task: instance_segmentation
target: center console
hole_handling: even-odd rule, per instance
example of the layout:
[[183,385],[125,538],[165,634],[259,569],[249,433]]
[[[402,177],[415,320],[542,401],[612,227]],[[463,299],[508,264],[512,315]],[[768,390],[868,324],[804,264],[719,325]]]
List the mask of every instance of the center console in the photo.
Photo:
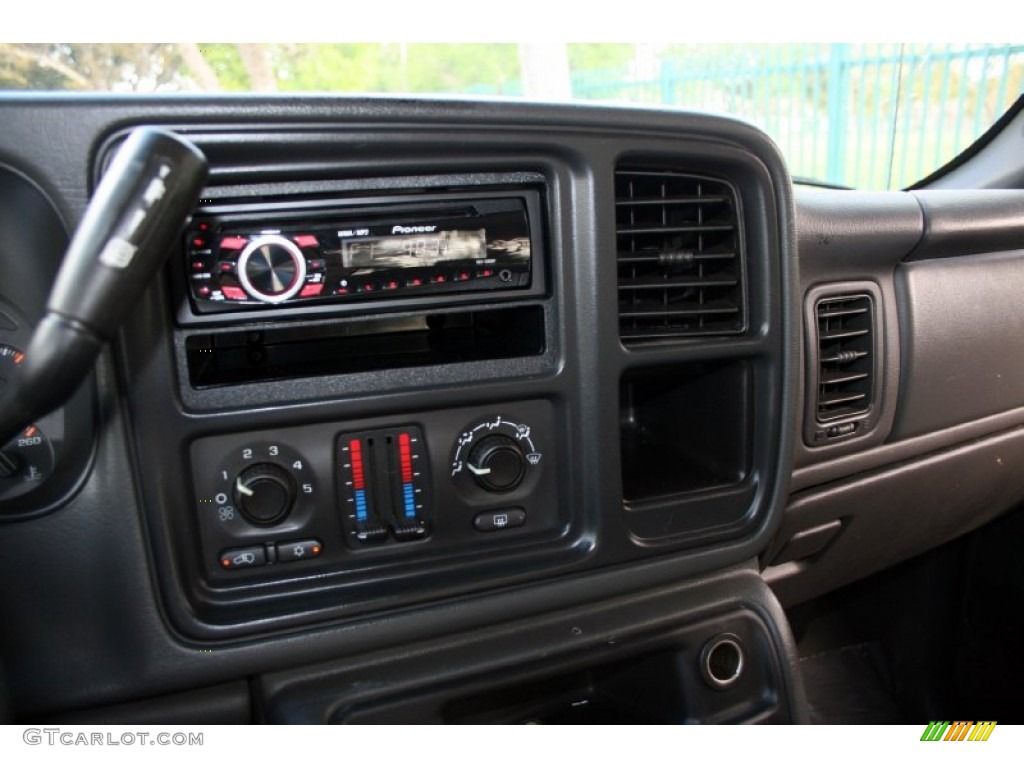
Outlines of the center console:
[[[209,198],[192,217],[173,279],[190,389],[199,394],[257,382],[278,391],[303,379],[542,356],[549,344],[545,319],[549,267],[542,177],[529,184],[499,186],[474,176],[462,179],[458,191],[369,189],[327,197],[292,194],[278,185],[257,201]],[[558,442],[564,417],[547,397],[202,437],[190,443],[190,459],[205,581],[222,589],[287,578],[348,576],[380,568],[408,581],[404,597],[413,597],[436,582],[432,570],[472,558],[556,545],[573,521],[560,476]],[[368,590],[346,583],[350,596]]]
[[[146,294],[118,349],[149,544],[167,621],[188,645],[262,652],[264,697],[275,719],[334,721],[564,721],[583,716],[573,701],[590,700],[589,719],[744,721],[800,719],[798,683],[792,678],[788,632],[755,567],[783,508],[795,426],[796,327],[788,178],[774,147],[748,127],[712,118],[645,115],[642,128],[613,111],[518,110],[517,124],[503,125],[485,111],[434,123],[423,105],[395,124],[378,125],[342,108],[317,120],[222,125],[201,120],[166,126],[190,138],[211,160],[210,182],[159,284]],[[673,679],[648,708],[622,708],[620,699],[669,674]],[[305,648],[297,659],[285,651],[297,636]],[[113,131],[99,154],[99,163],[121,136]],[[455,659],[441,648],[453,643],[466,653]],[[534,697],[533,684],[562,693]],[[381,695],[358,693],[369,678]]]

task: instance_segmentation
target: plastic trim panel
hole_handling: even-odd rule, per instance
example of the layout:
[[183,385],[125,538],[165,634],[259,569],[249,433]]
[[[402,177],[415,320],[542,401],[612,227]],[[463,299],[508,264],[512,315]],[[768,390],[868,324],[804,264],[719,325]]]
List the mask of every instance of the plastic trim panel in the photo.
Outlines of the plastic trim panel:
[[997,255],[975,256],[907,264],[899,269],[897,284],[900,292],[901,328],[905,357],[898,410],[891,439],[904,439],[1024,406],[1024,355],[1019,354],[1020,341],[1024,336],[1024,251]]

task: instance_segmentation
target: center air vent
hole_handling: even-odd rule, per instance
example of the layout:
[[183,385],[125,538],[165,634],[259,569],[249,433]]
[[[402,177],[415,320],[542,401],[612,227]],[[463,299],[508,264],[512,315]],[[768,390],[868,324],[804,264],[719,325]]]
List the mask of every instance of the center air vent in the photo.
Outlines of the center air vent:
[[621,338],[626,345],[652,340],[714,334],[738,334],[745,329],[742,246],[735,192],[728,183],[689,174],[639,168],[619,168],[616,173],[616,207],[619,325]]
[[873,389],[874,343],[872,301],[869,295],[832,296],[819,300],[815,307],[817,330],[818,371],[817,390],[817,421],[827,422],[864,413],[870,409]]

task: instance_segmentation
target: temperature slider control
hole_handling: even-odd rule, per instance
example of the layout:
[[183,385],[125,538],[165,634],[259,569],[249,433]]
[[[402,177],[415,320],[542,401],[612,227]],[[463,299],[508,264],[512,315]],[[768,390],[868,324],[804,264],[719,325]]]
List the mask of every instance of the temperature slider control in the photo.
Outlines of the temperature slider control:
[[337,450],[340,492],[346,539],[353,546],[393,538],[400,541],[425,538],[429,530],[429,522],[426,484],[428,476],[426,450],[420,429],[414,425],[390,429],[344,434],[338,437]]

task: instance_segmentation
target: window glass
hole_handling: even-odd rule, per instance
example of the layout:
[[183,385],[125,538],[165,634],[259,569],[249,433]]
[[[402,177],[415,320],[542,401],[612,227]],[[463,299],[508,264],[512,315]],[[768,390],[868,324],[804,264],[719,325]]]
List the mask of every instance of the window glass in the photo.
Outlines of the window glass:
[[922,178],[963,151],[1003,114],[1024,90],[1024,45],[1012,44],[579,44],[429,44],[425,43],[267,44],[206,43],[90,44],[0,43],[0,89],[124,92],[239,92],[420,93],[628,103],[712,111],[737,116],[763,128],[782,148],[794,177],[865,189],[900,189]]

